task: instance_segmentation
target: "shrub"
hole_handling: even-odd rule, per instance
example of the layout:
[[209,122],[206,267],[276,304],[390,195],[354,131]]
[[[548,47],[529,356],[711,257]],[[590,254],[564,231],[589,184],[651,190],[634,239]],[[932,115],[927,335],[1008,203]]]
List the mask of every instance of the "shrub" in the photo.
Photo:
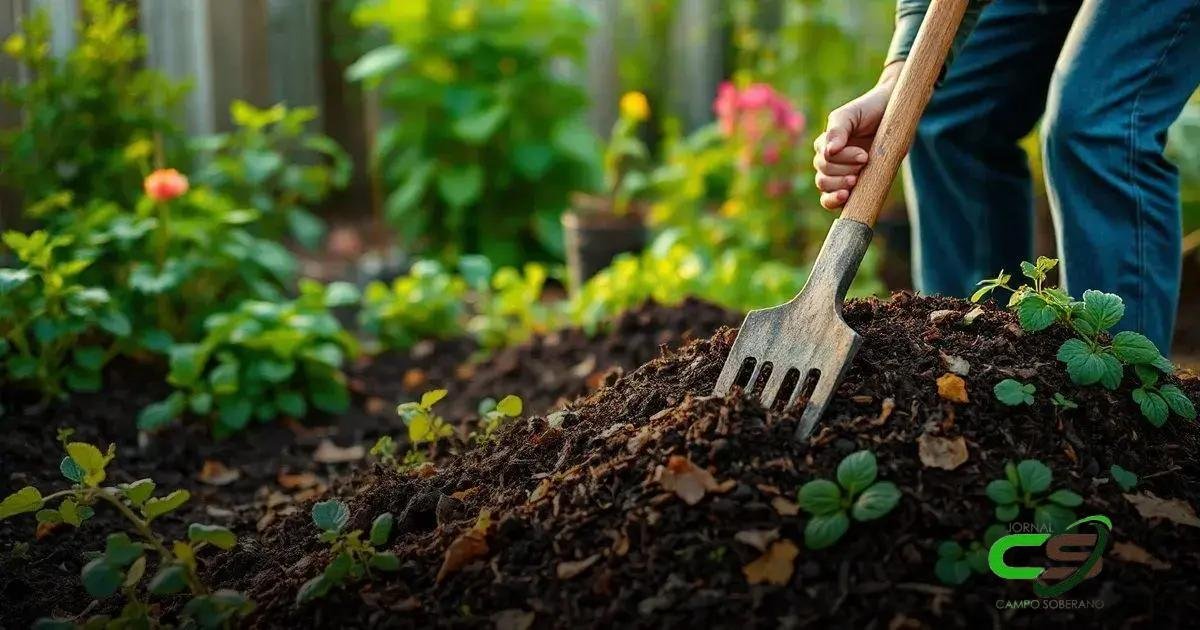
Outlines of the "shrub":
[[60,396],[68,389],[76,391],[97,391],[101,384],[100,371],[116,350],[112,340],[126,338],[131,332],[130,321],[115,307],[106,289],[83,284],[79,277],[93,261],[64,254],[72,240],[69,236],[52,236],[41,230],[28,235],[11,231],[4,234],[3,241],[14,253],[21,266],[14,268],[0,268],[0,384],[20,384],[32,387],[47,396]]
[[16,128],[0,131],[0,180],[22,191],[27,199],[34,202],[60,191],[68,191],[80,199],[107,199],[129,207],[137,201],[142,177],[149,169],[150,158],[170,159],[170,151],[182,148],[180,133],[171,115],[185,90],[162,75],[144,68],[145,40],[134,32],[135,11],[130,4],[96,0],[86,0],[77,30],[78,46],[61,58],[50,54],[51,24],[46,14],[38,12],[22,23],[21,30],[4,42],[3,51],[29,69],[29,80],[23,84],[0,84],[0,98],[27,112]]
[[317,116],[316,108],[287,108],[282,103],[263,110],[239,100],[231,104],[231,117],[237,128],[234,132],[197,139],[193,144],[203,165],[194,174],[194,181],[220,191],[241,207],[253,208],[261,214],[258,236],[277,239],[288,233],[306,247],[315,248],[325,233],[325,223],[309,209],[326,199],[332,192],[347,186],[352,173],[352,165],[349,157],[339,145],[327,136],[307,131],[307,125]]
[[370,283],[364,291],[362,308],[359,317],[363,329],[378,339],[386,349],[407,349],[424,339],[444,339],[456,336],[464,331],[467,285],[463,278],[447,271],[440,263],[430,260],[416,262],[407,274],[397,277],[390,286],[378,281]]
[[[99,600],[121,591],[127,602],[115,619],[105,615],[92,616],[82,627],[157,627],[161,624],[154,616],[159,608],[144,601],[145,596],[163,597],[185,592],[191,595],[182,609],[182,617],[203,628],[227,627],[233,620],[250,612],[254,605],[243,594],[230,590],[211,591],[200,578],[197,568],[197,554],[210,546],[227,551],[236,545],[236,536],[226,527],[193,523],[187,528],[187,539],[169,543],[151,527],[157,518],[175,511],[190,499],[189,491],[177,490],[155,498],[156,483],[149,478],[107,487],[101,485],[108,476],[106,468],[116,454],[114,445],[103,452],[92,444],[68,441],[73,431],[63,429],[58,436],[67,454],[61,461],[59,471],[72,483],[71,487],[43,496],[36,487],[27,486],[0,501],[0,520],[36,511],[36,518],[41,527],[71,526],[79,528],[95,514],[94,506],[105,502],[128,522],[129,532],[110,533],[103,549],[82,568],[80,577],[85,592]],[[38,622],[38,627],[76,627],[66,621],[45,619]],[[61,499],[57,508],[46,507],[53,501]],[[152,569],[155,573],[148,581],[144,578]]]
[[599,140],[584,122],[587,96],[579,83],[562,71],[564,64],[582,66],[589,20],[582,6],[569,0],[520,0],[493,2],[412,0],[401,3],[378,0],[364,0],[353,13],[359,27],[386,30],[392,42],[368,52],[348,69],[348,77],[377,88],[384,106],[398,115],[378,136],[375,166],[388,191],[383,211],[410,247],[448,259],[463,253],[482,253],[499,264],[512,264],[561,252],[560,214],[573,191],[599,188]]
[[145,430],[162,426],[189,411],[198,416],[215,416],[214,433],[221,437],[243,429],[252,417],[264,423],[284,414],[298,418],[305,416],[310,405],[328,413],[340,413],[348,407],[349,398],[341,368],[346,356],[356,353],[356,342],[328,310],[354,302],[358,296],[353,286],[340,282],[325,286],[307,280],[300,283],[300,296],[292,302],[245,301],[232,311],[211,315],[205,322],[206,335],[197,343],[179,344],[170,348],[170,370],[166,380],[177,389],[169,397],[142,410],[138,425]]

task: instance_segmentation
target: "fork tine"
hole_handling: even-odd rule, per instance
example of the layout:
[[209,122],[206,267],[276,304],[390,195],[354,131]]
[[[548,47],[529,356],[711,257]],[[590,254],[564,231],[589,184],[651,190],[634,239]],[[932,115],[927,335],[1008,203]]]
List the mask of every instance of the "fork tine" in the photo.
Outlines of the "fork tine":
[[736,355],[732,350],[725,362],[713,391],[714,395],[724,396],[730,392],[745,361],[748,357]]
[[806,440],[812,433],[817,422],[820,418],[829,402],[838,384],[837,372],[823,372],[819,376],[813,392],[808,401],[795,434],[795,440]]
[[767,407],[771,406],[779,392],[783,381],[788,370],[781,365],[775,364],[764,388],[760,399],[763,405]]

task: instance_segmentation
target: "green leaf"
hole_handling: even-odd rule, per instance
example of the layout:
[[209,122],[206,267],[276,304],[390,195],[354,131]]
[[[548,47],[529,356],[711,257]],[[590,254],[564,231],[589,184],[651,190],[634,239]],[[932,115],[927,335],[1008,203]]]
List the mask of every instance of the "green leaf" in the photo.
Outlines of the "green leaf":
[[398,558],[394,553],[388,552],[382,552],[373,555],[370,561],[370,567],[383,571],[397,571],[401,565]]
[[338,281],[330,283],[325,287],[324,304],[327,308],[335,308],[354,305],[359,301],[361,296],[357,287],[349,282]]
[[61,459],[59,468],[62,475],[69,480],[76,483],[82,483],[86,474],[84,470],[77,465],[69,455]]
[[801,508],[813,515],[826,515],[842,510],[841,498],[841,490],[837,484],[829,480],[823,479],[817,479],[804,484],[798,491],[798,503]]
[[869,486],[875,481],[877,474],[877,464],[875,455],[871,452],[866,450],[861,450],[846,456],[839,464],[837,471],[837,479],[839,483],[851,495],[855,494]]
[[964,583],[971,576],[971,568],[965,560],[942,557],[935,564],[935,574],[941,582],[950,585],[959,585]]
[[147,585],[149,592],[156,595],[168,595],[178,593],[187,588],[186,569],[175,562],[160,569]]
[[1024,384],[1012,379],[1005,379],[994,386],[993,390],[995,395],[998,400],[1008,406],[1027,405],[1032,405],[1034,401],[1033,395],[1036,390],[1035,386],[1031,384]]
[[845,534],[849,527],[849,518],[844,510],[828,514],[812,516],[806,525],[804,533],[805,537],[805,544],[809,549],[816,550],[827,548],[835,544]]
[[0,520],[16,515],[40,510],[45,505],[40,490],[31,486],[26,486],[0,501]]
[[294,418],[299,419],[303,418],[306,414],[307,410],[307,404],[302,394],[294,391],[284,391],[276,394],[274,401],[276,406],[281,411],[285,414]]
[[172,512],[180,507],[190,499],[190,493],[186,490],[175,490],[164,497],[148,499],[142,508],[142,512],[146,519],[150,520],[159,516]]
[[137,420],[139,429],[149,431],[157,429],[167,425],[182,415],[187,399],[186,395],[182,392],[176,391],[163,400],[149,405],[142,409]]
[[483,192],[484,179],[482,167],[476,163],[465,166],[443,167],[438,170],[437,179],[438,192],[443,200],[452,208],[464,208],[471,205],[480,198]]
[[1070,339],[1063,343],[1057,354],[1058,360],[1066,364],[1068,374],[1076,384],[1089,385],[1099,382],[1105,375],[1107,368],[1105,361],[1099,352],[1093,350],[1092,346],[1080,339]]
[[1047,500],[1058,505],[1065,507],[1077,507],[1083,504],[1083,498],[1078,494],[1072,491],[1064,489],[1059,489],[1047,496]]
[[142,544],[133,542],[127,534],[120,532],[109,535],[106,540],[104,558],[111,564],[117,567],[126,567],[143,555],[144,548]]
[[391,512],[385,512],[374,519],[369,535],[369,540],[371,545],[377,547],[386,544],[393,528],[394,518]]
[[118,338],[123,338],[128,336],[132,331],[132,325],[129,319],[123,312],[114,309],[110,309],[100,313],[97,317],[96,322],[102,329]]
[[1114,482],[1125,492],[1130,492],[1135,488],[1138,482],[1138,476],[1134,473],[1114,463],[1110,468],[1110,474]]
[[76,348],[73,352],[74,360],[76,364],[85,369],[91,371],[97,371],[101,369],[105,361],[106,353],[102,348],[94,346],[88,346],[86,347]]
[[1052,403],[1056,406],[1064,410],[1072,410],[1078,408],[1078,404],[1057,391],[1053,396]]
[[1180,416],[1188,420],[1195,420],[1197,417],[1197,411],[1193,403],[1185,393],[1178,387],[1174,385],[1166,385],[1160,388],[1159,392],[1171,411]]
[[1017,471],[1020,482],[1020,491],[1036,494],[1049,489],[1052,481],[1052,472],[1049,467],[1040,461],[1032,459],[1028,459],[1020,462],[1017,467]]
[[995,503],[999,505],[1013,504],[1017,501],[1018,495],[1017,489],[1013,484],[1006,480],[994,480],[987,485],[985,491],[988,497]]
[[222,362],[211,371],[208,379],[213,393],[217,395],[229,395],[237,392],[239,385],[239,371],[240,365],[235,361],[233,362]]
[[321,530],[329,532],[339,532],[345,527],[349,517],[349,510],[345,504],[337,500],[328,500],[314,504],[311,514],[314,524]]
[[964,557],[964,550],[956,541],[944,541],[938,546],[937,551],[939,557],[957,560]]
[[152,479],[144,478],[129,484],[123,484],[119,487],[130,503],[136,507],[141,507],[152,495],[157,485]]
[[247,398],[242,397],[228,398],[218,400],[218,423],[226,430],[232,433],[245,428],[253,412],[253,402]]
[[64,522],[62,516],[58,510],[50,509],[41,509],[34,515],[38,523],[56,524]]
[[1113,338],[1112,349],[1116,356],[1122,361],[1129,364],[1153,364],[1159,359],[1160,354],[1156,346],[1146,336],[1130,331],[1124,331],[1119,333]]
[[236,537],[232,531],[225,527],[214,525],[208,525],[196,523],[189,524],[188,533],[189,540],[194,543],[206,542],[215,546],[223,550],[230,550],[235,546],[237,541]]
[[112,454],[105,454],[93,445],[81,442],[73,442],[66,445],[66,451],[71,458],[84,472],[83,485],[90,487],[96,487],[106,479],[105,469],[109,461],[113,458]]
[[889,513],[897,504],[901,496],[901,492],[894,483],[887,481],[881,481],[866,488],[853,504],[851,512],[854,519],[860,521],[867,521],[877,519]]
[[1039,295],[1033,294],[1022,300],[1016,309],[1020,325],[1024,329],[1031,332],[1036,332],[1046,329],[1058,319],[1058,311],[1043,298]]
[[323,574],[309,580],[303,584],[297,592],[296,601],[297,604],[304,603],[316,599],[321,598],[328,594],[332,586],[329,580]]
[[426,409],[429,409],[438,402],[445,398],[449,391],[445,389],[437,389],[435,390],[427,391],[422,396],[420,402],[420,406]]
[[1049,528],[1050,532],[1059,533],[1064,531],[1070,524],[1076,520],[1076,516],[1074,512],[1064,507],[1054,504],[1043,504],[1034,509],[1034,523],[1040,528]]
[[385,45],[369,51],[348,67],[345,72],[346,79],[353,82],[379,79],[384,75],[396,71],[408,62],[410,54],[407,49],[397,45]]
[[86,564],[81,571],[81,580],[87,593],[98,600],[110,596],[120,588],[124,577],[120,569],[112,565],[104,558],[97,558]]
[[495,410],[500,413],[508,417],[517,417],[522,413],[523,405],[521,398],[514,395],[508,395],[499,401],[496,405]]
[[1107,351],[1103,351],[1099,356],[1104,363],[1104,371],[1099,382],[1102,386],[1111,391],[1115,390],[1119,387],[1124,375],[1124,369],[1122,364],[1114,355]]
[[480,145],[488,141],[496,132],[508,117],[511,110],[506,104],[499,103],[487,109],[462,117],[454,123],[452,129],[455,135],[467,143],[473,145]]
[[72,498],[65,498],[59,506],[58,511],[64,523],[77,527],[81,526],[83,521],[91,510],[85,506],[81,508]]
[[1091,336],[1111,328],[1121,321],[1124,315],[1125,307],[1121,298],[1115,294],[1092,290],[1088,290],[1083,293],[1083,307],[1076,315],[1088,322],[1092,329]]
[[290,234],[307,250],[315,250],[320,244],[326,232],[326,225],[321,219],[312,213],[300,207],[290,207],[285,214]]
[[1165,423],[1169,415],[1169,408],[1165,399],[1158,392],[1147,390],[1142,388],[1138,388],[1132,391],[1132,397],[1134,402],[1138,404],[1142,414],[1154,427],[1161,427]]
[[1024,276],[1029,279],[1035,281],[1039,281],[1045,279],[1045,271],[1029,262],[1023,261],[1020,264],[1020,268]]
[[997,505],[994,510],[997,520],[1004,522],[1011,522],[1019,515],[1020,507],[1017,503],[1010,503],[1012,504]]

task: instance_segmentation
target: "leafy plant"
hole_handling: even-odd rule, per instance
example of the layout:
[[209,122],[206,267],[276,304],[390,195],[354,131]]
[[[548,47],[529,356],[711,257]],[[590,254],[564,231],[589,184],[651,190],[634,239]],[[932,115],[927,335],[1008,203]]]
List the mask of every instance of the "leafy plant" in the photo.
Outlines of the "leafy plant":
[[[108,476],[107,467],[116,454],[114,445],[103,452],[89,443],[68,441],[73,431],[64,430],[58,435],[67,454],[60,463],[60,472],[72,483],[71,487],[44,496],[34,486],[26,486],[0,501],[0,520],[35,511],[38,523],[43,525],[80,527],[95,514],[94,506],[105,502],[128,522],[129,531],[110,534],[106,539],[105,548],[83,567],[80,576],[84,588],[89,595],[101,600],[121,591],[127,602],[116,619],[103,615],[90,618],[83,625],[87,627],[156,627],[160,625],[153,616],[155,608],[145,601],[146,596],[166,596],[186,592],[191,596],[182,611],[182,616],[205,628],[222,627],[253,610],[253,603],[240,593],[229,590],[212,591],[200,578],[197,569],[197,554],[209,547],[228,550],[236,545],[236,536],[226,527],[193,523],[187,528],[187,539],[169,543],[152,528],[153,520],[180,508],[191,497],[185,489],[155,497],[156,484],[151,478],[113,486],[101,486]],[[62,620],[42,620],[39,625],[62,625]],[[144,578],[152,568],[155,574],[148,581]],[[46,507],[58,499],[57,507]]]
[[1137,486],[1138,480],[1138,475],[1114,463],[1110,468],[1110,474],[1114,482],[1125,492],[1130,492]]
[[333,589],[372,576],[372,570],[391,572],[399,569],[399,561],[395,554],[379,550],[388,543],[394,523],[393,514],[385,512],[374,519],[366,540],[362,539],[363,532],[359,530],[344,531],[349,519],[349,510],[345,504],[337,500],[327,500],[315,504],[312,509],[312,520],[321,532],[318,538],[321,542],[329,544],[332,558],[320,575],[309,580],[298,591],[296,601],[300,603],[323,597]]
[[[490,279],[487,284],[483,284],[477,279],[471,283],[475,291],[474,315],[469,319],[467,329],[483,348],[492,350],[523,342],[535,333],[549,331],[562,325],[559,305],[546,303],[543,299],[545,286],[551,272],[546,266],[536,263],[527,263],[521,271],[511,267],[500,268]],[[486,278],[486,274],[472,276],[479,279]]]
[[308,131],[308,124],[318,116],[315,108],[287,108],[283,103],[262,110],[238,99],[231,104],[231,117],[237,128],[232,132],[199,139],[193,142],[203,165],[193,174],[196,183],[213,187],[236,201],[239,205],[256,209],[263,218],[262,236],[277,238],[287,233],[308,248],[316,248],[325,232],[324,222],[311,212],[311,208],[348,184],[352,173],[352,163],[344,150],[328,136]]
[[1055,392],[1051,402],[1057,407],[1065,411],[1077,409],[1079,406],[1076,402],[1066,397],[1061,392]]
[[839,464],[837,470],[837,483],[826,479],[813,480],[801,486],[798,492],[799,506],[811,515],[805,529],[805,545],[811,549],[822,549],[832,546],[846,533],[850,524],[850,517],[857,521],[864,522],[880,518],[890,512],[897,504],[901,496],[900,490],[890,481],[877,481],[877,463],[873,452],[863,450],[847,455]]
[[21,23],[21,30],[4,41],[3,51],[27,69],[27,81],[0,84],[0,99],[27,113],[16,127],[0,131],[0,180],[21,191],[32,203],[64,190],[81,199],[104,199],[132,207],[140,193],[141,177],[148,171],[151,158],[170,158],[169,151],[182,146],[181,133],[174,120],[175,109],[185,90],[143,64],[146,48],[145,39],[135,31],[136,11],[130,4],[96,0],[82,2],[82,19],[75,28],[77,44],[66,55],[52,55],[50,42],[52,26],[46,13],[38,11]]
[[517,395],[507,395],[498,402],[490,398],[481,401],[479,407],[480,420],[479,427],[482,433],[482,439],[486,440],[493,436],[500,428],[512,420],[520,417],[523,410],[523,401]]
[[935,573],[941,582],[951,585],[959,585],[964,583],[974,574],[984,575],[988,573],[988,551],[993,543],[1005,534],[1004,526],[995,524],[986,529],[983,541],[973,540],[965,549],[958,541],[948,540],[940,544],[937,550],[938,559],[935,565]]
[[1025,384],[1012,379],[1004,379],[995,385],[993,389],[994,394],[997,399],[1004,404],[1009,406],[1032,405],[1034,401],[1033,395],[1036,391],[1036,387],[1031,384]]
[[413,264],[409,272],[396,278],[390,286],[378,281],[370,283],[364,290],[363,305],[359,318],[364,329],[379,339],[385,349],[408,349],[423,339],[448,339],[462,334],[466,315],[466,301],[467,285],[464,279],[447,271],[440,263],[432,260],[422,260]]
[[1070,326],[1077,336],[1066,341],[1058,349],[1057,358],[1064,363],[1071,380],[1078,385],[1099,384],[1110,390],[1116,390],[1122,382],[1127,364],[1134,368],[1142,385],[1132,393],[1144,416],[1155,426],[1162,426],[1172,411],[1186,419],[1196,419],[1195,405],[1174,385],[1156,386],[1161,375],[1174,373],[1174,365],[1161,355],[1155,344],[1143,335],[1130,331],[1118,332],[1108,340],[1108,331],[1119,323],[1124,316],[1125,306],[1119,296],[1094,290],[1084,291],[1083,301],[1077,301],[1059,288],[1046,286],[1047,274],[1059,262],[1055,259],[1039,257],[1036,263],[1022,262],[1022,274],[1034,283],[1013,289],[1009,285],[1011,276],[1002,272],[995,278],[982,281],[971,299],[976,302],[999,288],[1013,292],[1007,306],[1016,312],[1022,328],[1031,332],[1042,331],[1057,322]]
[[397,411],[408,428],[408,434],[409,442],[415,447],[424,444],[433,443],[442,438],[454,436],[454,429],[447,421],[433,411],[433,406],[447,395],[447,389],[438,389],[425,392],[419,401],[402,403],[398,406]]
[[377,458],[380,464],[392,468],[401,473],[406,473],[426,463],[427,459],[424,452],[414,447],[405,452],[403,457],[397,457],[398,447],[391,436],[385,435],[378,438],[375,444],[371,448],[368,454]]
[[1023,509],[1032,510],[1035,524],[1040,527],[1046,527],[1055,532],[1061,532],[1076,518],[1072,509],[1081,505],[1083,501],[1081,495],[1066,489],[1050,490],[1053,478],[1052,470],[1040,460],[1028,459],[1016,464],[1008,462],[1005,467],[1005,479],[992,480],[986,487],[986,494],[996,504],[995,513],[997,519],[1006,523],[1015,520]]
[[27,234],[11,231],[3,234],[3,243],[13,250],[21,266],[0,270],[0,382],[26,385],[48,396],[60,396],[68,389],[76,391],[97,391],[101,385],[101,370],[115,352],[114,338],[120,340],[131,334],[131,323],[115,306],[105,288],[83,285],[79,276],[93,263],[90,259],[64,255],[72,241],[70,236],[52,236],[43,230]]
[[344,282],[324,286],[308,279],[300,283],[300,296],[292,302],[275,303],[255,300],[243,302],[230,312],[214,314],[205,321],[206,335],[197,343],[172,346],[167,381],[177,389],[169,397],[144,409],[139,417],[139,428],[150,429],[158,428],[189,411],[197,416],[215,416],[214,433],[226,436],[244,428],[252,417],[266,423],[283,414],[302,419],[311,405],[330,414],[344,411],[350,402],[341,367],[346,357],[355,353],[358,345],[328,309],[353,303],[359,298],[356,288]]
[[391,42],[369,51],[346,71],[348,78],[378,89],[384,107],[399,114],[380,134],[373,162],[388,191],[383,213],[411,247],[449,259],[463,253],[482,253],[499,264],[516,264],[526,259],[561,254],[560,214],[573,191],[598,189],[600,177],[600,144],[583,117],[588,103],[583,87],[560,68],[583,65],[590,21],[584,8],[569,0],[514,0],[505,3],[417,0],[401,3],[379,0],[364,0],[353,13],[354,23],[367,30],[388,32]]
[[614,211],[621,214],[626,210],[631,199],[647,188],[649,181],[640,169],[649,158],[649,152],[637,134],[639,126],[650,117],[650,108],[647,97],[642,92],[629,92],[621,97],[618,118],[614,125],[603,157],[604,165],[605,187]]

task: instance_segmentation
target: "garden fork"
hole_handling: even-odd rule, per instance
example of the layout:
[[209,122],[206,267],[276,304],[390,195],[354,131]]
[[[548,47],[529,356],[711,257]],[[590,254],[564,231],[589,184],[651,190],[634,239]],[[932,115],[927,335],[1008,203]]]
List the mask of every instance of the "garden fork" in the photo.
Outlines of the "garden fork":
[[[746,317],[714,388],[714,395],[725,395],[736,384],[753,394],[760,379],[765,379],[760,398],[768,406],[781,402],[788,408],[803,396],[808,398],[795,438],[808,439],[848,369],[862,340],[845,322],[842,315],[843,302],[872,238],[873,226],[888,195],[898,169],[911,144],[920,117],[928,103],[967,6],[969,0],[932,0],[922,25],[887,106],[870,151],[871,157],[838,220],[834,222],[823,244],[805,286],[797,296],[785,304],[771,308],[751,311]],[[780,392],[785,381],[796,383],[792,390]]]

